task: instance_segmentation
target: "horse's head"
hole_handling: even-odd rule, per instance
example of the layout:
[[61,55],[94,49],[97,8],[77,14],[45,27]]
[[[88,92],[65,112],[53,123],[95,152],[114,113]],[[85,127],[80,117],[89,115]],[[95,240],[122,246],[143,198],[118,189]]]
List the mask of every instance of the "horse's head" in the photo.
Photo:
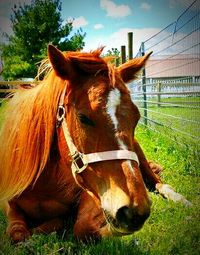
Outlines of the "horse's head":
[[73,158],[73,165],[72,169],[74,177],[78,184],[85,189],[99,202],[107,220],[112,227],[113,231],[123,234],[128,234],[140,229],[150,213],[150,203],[140,170],[137,156],[134,151],[133,141],[135,128],[140,117],[139,111],[132,101],[128,90],[125,84],[133,80],[137,72],[141,69],[148,57],[146,56],[133,60],[116,68],[109,65],[107,61],[99,56],[102,50],[100,49],[91,53],[62,53],[53,46],[49,46],[48,52],[50,61],[55,72],[65,83],[66,87],[61,96],[58,116],[61,126],[58,130],[58,135],[62,137],[62,146],[68,147],[61,156],[66,157],[69,162],[69,157]]

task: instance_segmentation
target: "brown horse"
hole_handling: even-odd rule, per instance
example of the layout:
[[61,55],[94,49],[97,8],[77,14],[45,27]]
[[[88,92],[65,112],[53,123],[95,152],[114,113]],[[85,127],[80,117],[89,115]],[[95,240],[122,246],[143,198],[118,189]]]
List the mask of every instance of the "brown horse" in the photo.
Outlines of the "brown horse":
[[0,138],[1,142],[0,153],[0,199],[8,201],[6,211],[8,219],[7,232],[14,242],[22,241],[33,233],[47,233],[65,228],[65,222],[70,217],[74,217],[74,234],[77,239],[99,238],[110,235],[123,235],[130,234],[140,229],[150,214],[150,207],[151,203],[148,197],[146,186],[156,189],[165,194],[164,188],[169,187],[162,183],[152,169],[160,170],[159,166],[152,163],[148,163],[139,145],[134,137],[134,131],[140,116],[138,109],[131,100],[130,94],[125,84],[134,79],[137,73],[144,65],[150,54],[140,58],[134,59],[116,68],[105,59],[100,57],[102,47],[90,53],[72,52],[61,52],[50,44],[48,48],[49,63],[45,63],[49,71],[42,82],[33,88],[24,90],[19,90],[9,102],[5,115],[5,119]]

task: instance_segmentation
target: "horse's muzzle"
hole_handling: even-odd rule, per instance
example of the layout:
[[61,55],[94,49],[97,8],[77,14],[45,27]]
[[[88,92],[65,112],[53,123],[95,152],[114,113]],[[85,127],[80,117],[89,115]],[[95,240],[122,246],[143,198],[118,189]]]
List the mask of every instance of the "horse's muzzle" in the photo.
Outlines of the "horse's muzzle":
[[146,211],[144,214],[140,215],[135,208],[130,208],[126,206],[123,206],[125,207],[121,207],[117,212],[116,217],[118,223],[122,229],[126,229],[131,232],[133,232],[140,229],[143,225],[146,220],[149,216],[150,214],[150,210]]
[[118,210],[116,214],[116,219],[109,219],[114,231],[123,234],[130,234],[140,229],[142,229],[141,228],[150,214],[150,209],[146,211],[144,212],[146,213],[140,214],[138,213],[137,209],[133,208],[130,208],[126,206],[124,206],[119,209]]

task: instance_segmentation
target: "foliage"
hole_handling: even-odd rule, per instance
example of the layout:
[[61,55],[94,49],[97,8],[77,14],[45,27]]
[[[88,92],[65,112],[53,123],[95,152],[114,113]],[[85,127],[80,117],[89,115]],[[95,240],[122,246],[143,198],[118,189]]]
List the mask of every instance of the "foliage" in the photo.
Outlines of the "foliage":
[[37,63],[43,59],[46,55],[47,44],[51,43],[58,47],[61,50],[72,50],[82,49],[84,45],[85,32],[84,34],[80,28],[75,34],[70,37],[73,28],[72,21],[67,22],[64,25],[61,16],[61,4],[60,0],[33,0],[29,6],[27,3],[14,5],[11,18],[13,33],[12,35],[5,35],[8,39],[8,44],[2,44],[0,50],[2,54],[4,63],[4,68],[3,75],[4,79],[9,80],[25,77],[35,77],[37,70]]
[[[12,245],[5,234],[6,224],[6,219],[2,212],[0,215],[0,253],[8,255],[14,254],[18,255],[35,254],[41,255],[58,254],[96,255],[106,254],[111,255],[124,255],[128,254],[137,255],[180,255],[185,254],[196,255],[200,254],[199,243],[200,230],[197,221],[199,217],[199,182],[200,184],[198,168],[199,160],[195,155],[195,150],[191,143],[187,148],[183,148],[162,136],[162,134],[158,134],[146,128],[139,126],[136,131],[136,135],[148,158],[152,159],[164,166],[162,177],[163,181],[176,188],[176,191],[182,194],[194,204],[190,207],[186,207],[181,204],[168,201],[157,194],[151,192],[150,196],[153,203],[151,215],[141,230],[133,235],[120,238],[107,238],[96,244],[92,243],[88,244],[77,243],[73,238],[72,232],[72,228],[68,228],[65,232],[58,234],[54,233],[47,235],[34,235],[25,242],[17,246]],[[5,102],[0,108],[0,117],[2,116],[2,111],[5,106]],[[4,119],[0,118],[0,123]]]
[[110,48],[112,49],[108,50],[105,56],[112,56],[119,57],[120,53],[118,49],[116,48]]
[[114,58],[110,61],[115,64],[116,64],[117,67],[120,63],[120,53],[118,49],[116,48],[111,48],[111,49],[107,51],[107,53],[103,56],[105,57],[109,57]]

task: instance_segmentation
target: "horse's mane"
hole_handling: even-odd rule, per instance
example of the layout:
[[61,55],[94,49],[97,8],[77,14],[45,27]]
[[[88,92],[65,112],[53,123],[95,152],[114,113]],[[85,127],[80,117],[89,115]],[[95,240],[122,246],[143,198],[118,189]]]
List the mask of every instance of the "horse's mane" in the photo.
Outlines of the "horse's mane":
[[[0,199],[10,199],[17,195],[21,194],[29,185],[34,184],[37,179],[41,174],[44,169],[49,157],[51,147],[55,129],[57,106],[62,92],[67,83],[67,82],[58,77],[52,69],[48,61],[44,61],[39,73],[47,71],[47,73],[42,81],[36,86],[34,88],[21,90],[17,91],[14,96],[10,99],[5,112],[5,119],[0,134],[0,139],[1,143],[0,150]],[[99,70],[107,70],[113,82],[114,82],[113,68],[108,67],[108,61],[100,57],[103,48],[100,48],[90,53],[72,52],[64,53],[65,57],[70,59],[75,64],[79,66],[82,70],[95,73]]]
[[55,126],[55,119],[59,97],[64,87],[64,83],[51,71],[46,79],[34,88],[25,90],[19,90],[9,102],[5,114],[5,118],[0,135],[1,146],[0,149],[0,198],[10,198],[20,193],[29,185],[38,178],[45,166],[49,155],[52,140]]

